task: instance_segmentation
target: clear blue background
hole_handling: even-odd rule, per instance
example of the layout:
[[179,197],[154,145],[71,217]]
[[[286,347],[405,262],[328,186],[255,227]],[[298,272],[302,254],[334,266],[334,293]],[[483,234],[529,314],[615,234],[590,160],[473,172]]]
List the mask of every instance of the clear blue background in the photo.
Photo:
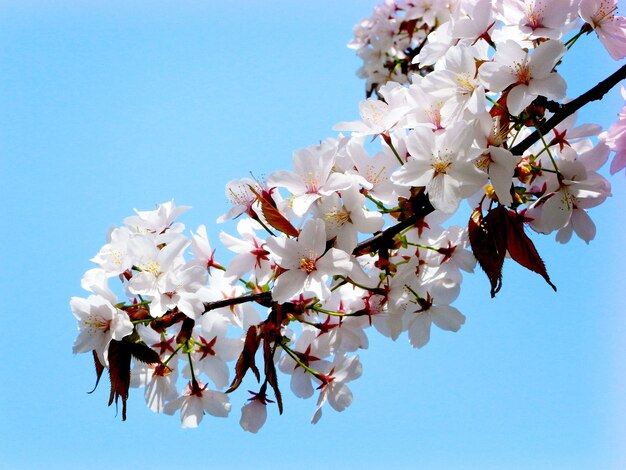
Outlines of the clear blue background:
[[[517,468],[552,469],[623,468],[626,464],[626,380],[624,281],[625,180],[623,174],[612,177],[614,197],[590,213],[598,226],[598,237],[588,246],[577,239],[562,247],[550,237],[533,237],[559,290],[555,295],[539,276],[507,264],[503,291],[491,301],[487,281],[481,271],[466,277],[457,306],[468,318],[459,334],[435,331],[428,347],[414,351],[403,336],[396,344],[372,333],[370,349],[361,353],[364,376],[352,384],[354,404],[341,415],[328,408],[317,426],[308,424],[316,402],[287,398],[283,417],[272,407],[267,424],[257,436],[242,431],[237,421],[246,393],[234,393],[230,419],[206,418],[198,430],[181,430],[179,418],[153,414],[145,406],[142,394],[132,390],[127,423],[107,405],[107,383],[88,396],[95,379],[90,355],[71,355],[77,326],[68,306],[70,296],[83,296],[79,282],[112,225],[119,225],[133,208],[148,209],[173,198],[177,204],[194,206],[181,220],[192,229],[205,222],[215,247],[220,228],[213,221],[228,208],[223,189],[229,179],[290,168],[292,151],[332,135],[333,123],[357,118],[364,85],[354,74],[361,63],[347,47],[353,24],[370,13],[375,1],[266,2],[74,0],[0,0],[0,199],[4,204],[0,235],[0,284],[5,296],[1,306],[0,389],[0,468],[176,468],[185,467],[270,468],[292,466],[345,468]],[[574,97],[619,67],[593,38],[587,37],[567,57],[561,70]],[[589,105],[579,122],[596,121],[608,127],[624,103],[616,90],[602,102]],[[288,398],[288,380],[282,380]]]

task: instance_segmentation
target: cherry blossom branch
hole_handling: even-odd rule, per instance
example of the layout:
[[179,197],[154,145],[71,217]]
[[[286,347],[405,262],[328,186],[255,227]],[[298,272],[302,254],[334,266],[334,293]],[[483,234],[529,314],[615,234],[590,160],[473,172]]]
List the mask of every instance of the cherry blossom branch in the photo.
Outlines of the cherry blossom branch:
[[[420,193],[415,200],[413,206],[414,213],[404,220],[388,228],[374,236],[358,244],[351,253],[355,256],[363,255],[375,251],[384,244],[390,242],[393,238],[404,230],[414,225],[429,214],[434,211],[434,209],[425,193]],[[419,204],[416,211],[415,203]]]
[[606,93],[621,81],[626,79],[626,64],[611,75],[572,101],[562,105],[556,113],[535,131],[518,144],[511,148],[511,152],[515,155],[521,155],[544,135],[555,127],[566,118],[574,113],[590,102],[602,99]]
[[271,292],[261,292],[263,293],[250,294],[232,298],[229,298],[217,301],[204,303],[204,309],[203,314],[215,309],[237,305],[242,303],[251,302],[257,302],[264,304],[272,301]]

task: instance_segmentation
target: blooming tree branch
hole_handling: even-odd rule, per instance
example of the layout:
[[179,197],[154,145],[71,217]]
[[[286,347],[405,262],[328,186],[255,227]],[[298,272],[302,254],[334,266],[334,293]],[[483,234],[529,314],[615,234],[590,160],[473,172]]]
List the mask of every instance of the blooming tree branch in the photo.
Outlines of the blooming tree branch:
[[559,106],[557,111],[546,121],[542,124],[533,133],[526,137],[523,141],[511,148],[511,152],[515,155],[521,155],[533,145],[540,140],[542,135],[546,135],[559,124],[567,118],[575,113],[589,103],[593,101],[601,100],[609,91],[626,78],[626,64],[615,72],[573,100]]
[[[589,244],[597,230],[588,212],[611,196],[610,183],[599,172],[614,150],[613,173],[626,167],[626,111],[606,133],[597,124],[576,124],[576,112],[626,78],[626,65],[573,101],[566,102],[567,80],[557,71],[563,57],[583,37],[595,33],[613,59],[626,57],[626,19],[617,15],[615,1],[579,0],[514,0],[504,3],[487,0],[436,1],[428,8],[407,0],[387,0],[357,26],[351,46],[365,62],[358,74],[366,80],[367,99],[359,104],[360,120],[336,124],[335,128],[345,133],[294,153],[292,169],[273,172],[265,181],[244,178],[227,183],[225,193],[232,206],[217,222],[238,219],[236,235],[221,231],[220,242],[232,255],[229,263],[210,243],[205,225],[187,235],[177,218],[188,209],[169,202],[126,218],[92,259],[96,265],[80,280],[89,297],[69,301],[79,329],[73,352],[93,352],[98,381],[107,368],[111,386],[109,404],[121,402],[123,420],[130,388],[143,388],[147,406],[155,412],[180,415],[182,427],[197,427],[206,414],[223,418],[231,412],[230,397],[250,375],[259,383],[241,410],[240,424],[244,430],[257,433],[267,418],[267,407],[275,402],[281,414],[283,390],[278,385],[278,373],[288,376],[292,393],[304,399],[318,394],[312,422],[318,422],[326,405],[343,412],[354,399],[348,384],[363,373],[357,350],[367,348],[372,330],[395,341],[404,334],[415,349],[428,345],[432,327],[456,333],[466,318],[453,304],[460,293],[463,276],[478,264],[488,277],[492,297],[503,288],[502,268],[507,255],[557,289],[527,230],[555,235],[564,244],[575,234]],[[466,226],[452,226],[445,220],[468,206]]]

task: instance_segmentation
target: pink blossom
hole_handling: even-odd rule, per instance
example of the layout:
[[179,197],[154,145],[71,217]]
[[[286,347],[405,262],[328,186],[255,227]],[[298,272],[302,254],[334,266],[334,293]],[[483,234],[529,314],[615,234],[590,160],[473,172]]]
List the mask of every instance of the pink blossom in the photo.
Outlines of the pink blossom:
[[596,33],[598,37],[613,59],[618,60],[626,57],[626,18],[615,14],[617,10],[617,0],[581,0],[579,13],[581,17]]

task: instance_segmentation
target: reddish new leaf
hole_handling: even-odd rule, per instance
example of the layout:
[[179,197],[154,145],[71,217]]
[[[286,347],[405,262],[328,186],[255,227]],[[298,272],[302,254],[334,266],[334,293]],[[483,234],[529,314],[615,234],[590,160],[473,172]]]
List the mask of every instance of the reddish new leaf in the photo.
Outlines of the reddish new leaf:
[[159,354],[144,343],[142,342],[133,342],[129,344],[130,352],[133,358],[137,360],[146,364],[157,364],[161,363],[161,360]]
[[126,421],[126,405],[130,383],[130,375],[131,353],[130,343],[126,341],[120,341],[112,340],[109,346],[108,356],[109,364],[109,373],[111,385],[110,395],[108,405],[110,406],[115,400],[116,408],[120,397],[122,401],[122,420]]
[[495,297],[495,294],[502,288],[502,269],[507,248],[506,229],[501,207],[491,210],[483,219],[482,212],[479,207],[473,211],[468,224],[468,230],[469,238],[472,250],[480,266],[487,275],[491,285],[491,297]]
[[239,387],[248,370],[251,369],[259,382],[260,380],[260,374],[255,362],[255,356],[260,344],[260,337],[258,336],[256,326],[251,326],[247,332],[243,350],[239,357],[235,367],[235,376],[229,389],[224,393],[230,393]]
[[511,258],[521,265],[528,269],[541,275],[552,288],[556,291],[556,286],[551,282],[544,263],[533,243],[524,231],[523,223],[516,213],[505,209],[504,214],[504,219],[506,223],[507,235],[507,248]]
[[418,20],[419,19],[411,19],[413,20],[403,21],[400,26],[400,31],[405,31],[408,35],[411,40],[415,32]]
[[267,382],[271,385],[275,395],[280,414],[283,414],[283,409],[282,396],[278,386],[277,375],[274,360],[274,349],[267,340],[264,340],[264,349],[263,347],[265,366],[265,370],[264,370]]
[[94,387],[91,391],[86,393],[92,394],[95,391],[98,385],[102,375],[105,368],[103,364],[101,363],[95,350],[92,351],[93,355],[95,368],[97,376],[96,381]]
[[249,184],[250,191],[256,196],[258,201],[260,202],[263,215],[270,226],[291,237],[296,237],[299,235],[299,231],[289,222],[267,198],[260,194]]

